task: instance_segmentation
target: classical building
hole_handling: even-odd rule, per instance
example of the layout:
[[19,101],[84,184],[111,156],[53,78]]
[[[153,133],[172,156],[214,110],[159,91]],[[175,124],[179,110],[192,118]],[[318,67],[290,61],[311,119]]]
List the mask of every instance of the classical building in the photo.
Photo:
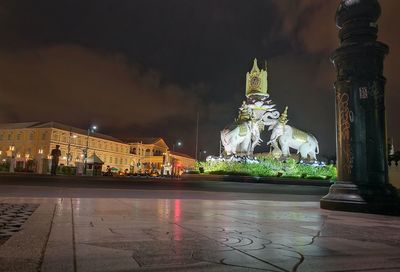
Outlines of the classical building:
[[[17,170],[34,171],[43,173],[47,172],[49,163],[51,159],[50,152],[56,145],[60,145],[61,155],[59,165],[80,166],[84,165],[85,159],[90,163],[90,158],[98,158],[104,163],[102,167],[103,172],[108,165],[116,171],[135,173],[149,171],[153,169],[160,171],[169,160],[169,149],[162,138],[149,138],[121,140],[114,137],[91,131],[77,128],[56,122],[29,122],[25,123],[18,123],[0,124],[0,159],[4,162],[12,160]],[[194,167],[195,160],[186,158],[179,164],[184,168],[189,168]]]
[[167,145],[162,138],[130,138],[123,141],[128,143],[130,147],[130,152],[133,156],[133,171],[136,172],[148,171],[152,169],[156,169],[160,170],[164,165],[166,161],[166,154],[170,151]]

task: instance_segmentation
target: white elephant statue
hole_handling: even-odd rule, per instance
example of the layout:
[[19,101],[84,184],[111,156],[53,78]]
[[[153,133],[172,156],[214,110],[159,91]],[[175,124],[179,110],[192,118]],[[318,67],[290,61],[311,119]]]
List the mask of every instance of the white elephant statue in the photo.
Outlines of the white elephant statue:
[[272,132],[269,143],[273,146],[275,151],[279,154],[279,152],[286,157],[290,155],[290,148],[297,150],[298,155],[300,152],[301,159],[305,160],[309,156],[311,160],[316,160],[316,156],[319,152],[319,148],[317,139],[313,135],[290,126],[286,124],[287,120],[287,106],[285,111],[278,120],[276,120],[275,124],[270,126],[269,128]]
[[256,121],[249,120],[238,124],[234,126],[230,129],[228,128],[221,131],[221,141],[227,155],[252,155],[255,147],[257,145],[262,141],[260,137],[259,123],[260,122]]

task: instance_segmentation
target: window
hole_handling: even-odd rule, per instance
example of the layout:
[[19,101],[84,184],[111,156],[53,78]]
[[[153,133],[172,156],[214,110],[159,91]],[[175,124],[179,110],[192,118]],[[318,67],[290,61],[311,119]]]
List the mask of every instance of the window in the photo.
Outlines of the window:
[[123,160],[124,159],[120,158],[120,164],[123,164]]
[[8,134],[8,135],[7,139],[10,140],[11,140],[11,134]]
[[115,158],[114,161],[115,164],[119,163],[118,162],[117,158]]
[[44,140],[46,139],[46,133],[45,131],[42,135],[41,139]]
[[3,140],[3,134],[0,134],[0,140]]
[[136,148],[132,148],[132,154],[137,154],[137,152]]
[[33,140],[33,133],[32,131],[29,135],[29,140]]
[[21,137],[20,136],[22,135],[18,134],[17,133],[17,138],[16,136],[17,140],[20,140]]

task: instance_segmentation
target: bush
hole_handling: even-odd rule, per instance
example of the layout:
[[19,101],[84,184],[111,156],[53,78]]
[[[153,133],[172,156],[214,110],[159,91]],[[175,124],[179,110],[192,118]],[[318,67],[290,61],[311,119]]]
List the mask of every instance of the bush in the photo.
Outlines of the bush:
[[10,164],[9,162],[4,162],[0,164],[0,172],[9,172]]
[[62,174],[65,175],[75,175],[76,173],[76,167],[68,166],[59,166],[57,170],[57,172]]
[[285,161],[281,161],[271,158],[263,158],[263,160],[258,163],[232,162],[217,161],[211,162],[199,162],[198,165],[199,169],[203,169],[204,173],[222,175],[238,175],[253,176],[274,177],[278,176],[294,178],[325,179],[336,180],[337,173],[335,165],[317,166],[305,164],[298,164],[295,160],[290,158]]

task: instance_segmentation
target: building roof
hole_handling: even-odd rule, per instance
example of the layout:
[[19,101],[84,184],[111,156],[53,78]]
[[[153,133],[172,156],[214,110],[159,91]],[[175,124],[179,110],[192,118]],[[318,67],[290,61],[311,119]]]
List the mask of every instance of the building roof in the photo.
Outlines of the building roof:
[[158,137],[133,137],[135,138],[131,138],[123,139],[124,142],[131,143],[135,143],[150,144],[154,144],[158,142],[160,140],[162,140],[162,138]]
[[172,151],[170,151],[170,154],[173,156],[178,156],[187,158],[195,160],[194,158],[189,155],[183,153]]
[[0,129],[22,129],[31,127],[39,123],[40,122],[25,122],[21,123],[6,123],[0,124]]
[[96,163],[97,164],[104,164],[104,163],[95,153],[87,159],[87,163],[90,164]]
[[151,144],[160,146],[160,145],[168,149],[169,149],[168,145],[165,142],[161,137],[138,137],[134,138],[130,138],[122,140],[126,143],[133,144],[139,143],[144,144]]
[[[60,123],[58,122],[50,121],[52,122],[34,122],[16,123],[12,123],[0,124],[0,129],[16,129],[37,128],[54,128],[72,132],[74,133],[86,135],[88,130],[84,129],[78,128]],[[103,139],[121,143],[125,143],[124,142],[118,139],[111,136],[99,133],[95,132],[97,133],[90,133],[91,136]]]

